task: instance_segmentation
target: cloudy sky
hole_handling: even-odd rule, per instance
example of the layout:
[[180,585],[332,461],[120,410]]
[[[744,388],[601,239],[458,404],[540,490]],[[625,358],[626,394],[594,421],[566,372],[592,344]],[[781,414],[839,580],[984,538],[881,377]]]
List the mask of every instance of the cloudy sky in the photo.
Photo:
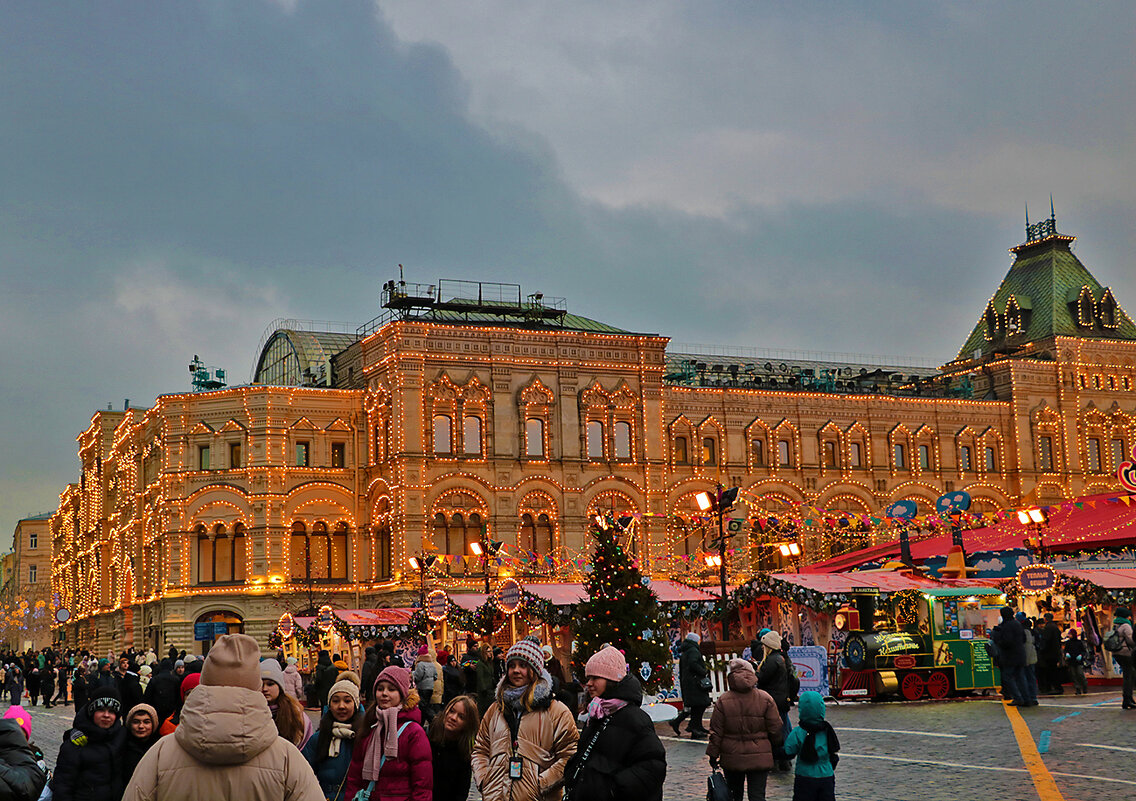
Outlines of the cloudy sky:
[[1131,3],[840,3],[439,0],[34,2],[0,1],[0,336],[0,543],[23,515],[54,509],[61,487],[78,477],[74,438],[96,409],[188,389],[186,364],[194,354],[247,382],[261,335],[276,317],[363,322],[378,314],[380,286],[404,263],[409,281],[461,278],[512,282],[567,299],[571,310],[629,328],[696,342],[949,359],[956,352],[1010,263],[1007,249],[1023,240],[1024,205],[1039,219],[1055,198],[1059,230],[1078,236],[1077,255],[1125,303],[1136,307],[1133,210],[1136,192],[1134,21]]

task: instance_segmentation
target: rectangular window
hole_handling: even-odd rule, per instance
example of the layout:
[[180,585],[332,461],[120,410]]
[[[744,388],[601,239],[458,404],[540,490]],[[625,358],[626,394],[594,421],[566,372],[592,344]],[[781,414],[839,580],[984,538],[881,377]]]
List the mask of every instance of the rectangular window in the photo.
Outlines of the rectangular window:
[[961,471],[967,472],[972,469],[971,447],[965,445],[960,447],[959,467]]
[[860,468],[862,465],[862,451],[861,444],[857,442],[852,442],[850,445],[850,460],[852,468]]
[[544,441],[544,421],[538,418],[528,418],[525,424],[526,454],[529,457],[534,457],[539,458],[545,456]]
[[237,469],[242,466],[241,459],[241,444],[234,443],[230,445],[229,451],[230,457],[230,469]]
[[28,539],[28,549],[36,549],[38,546],[38,532],[30,532]]
[[792,456],[790,442],[786,440],[778,440],[778,452],[779,466],[784,467],[792,467]]
[[689,463],[688,443],[686,436],[677,436],[674,440],[674,461],[678,464],[685,464]]
[[480,417],[469,415],[464,417],[463,440],[463,450],[466,455],[480,455],[482,451],[481,438],[482,426]]
[[617,421],[614,425],[614,444],[615,458],[625,460],[631,458],[631,427],[629,423],[624,421]]
[[199,469],[203,471],[211,469],[210,460],[210,446],[199,446]]
[[703,438],[703,465],[716,465],[716,440],[712,437]]
[[930,450],[929,445],[919,445],[918,449],[920,468],[922,470],[930,470]]
[[451,417],[444,415],[436,415],[433,419],[433,449],[435,454],[448,454],[452,453],[452,439],[451,435],[452,425]]
[[295,454],[296,460],[295,465],[305,467],[309,466],[310,452],[310,443],[306,441],[296,442]]
[[587,455],[590,460],[602,460],[604,457],[604,437],[603,422],[595,420],[588,420],[586,427],[586,437]]
[[1090,438],[1088,441],[1088,463],[1089,471],[1093,473],[1100,473],[1102,468],[1102,453],[1101,440],[1098,438]]
[[342,442],[333,442],[331,446],[331,468],[345,468],[345,451],[346,445]]
[[827,441],[824,443],[825,465],[826,468],[836,468],[837,464],[837,443],[834,441]]
[[1121,463],[1126,460],[1126,456],[1124,442],[1122,439],[1113,439],[1111,442],[1111,449],[1113,461],[1112,465],[1113,469],[1118,468]]
[[991,446],[987,446],[985,449],[985,468],[987,472],[998,472],[997,459],[997,451],[995,447]]
[[1046,472],[1053,471],[1053,440],[1051,436],[1046,435],[1039,438],[1039,469]]
[[37,583],[38,566],[33,564],[28,567],[28,583]]
[[905,458],[905,448],[903,444],[898,443],[894,445],[893,454],[894,468],[897,470],[902,470],[906,469]]
[[753,439],[752,444],[753,462],[754,466],[761,467],[765,465],[764,446],[763,440],[759,439]]

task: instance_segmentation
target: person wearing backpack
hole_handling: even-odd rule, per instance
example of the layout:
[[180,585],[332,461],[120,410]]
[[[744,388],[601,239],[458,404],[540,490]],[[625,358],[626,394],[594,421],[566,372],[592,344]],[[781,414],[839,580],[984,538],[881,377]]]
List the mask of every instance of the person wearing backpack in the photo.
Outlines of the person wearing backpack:
[[1122,709],[1136,709],[1136,703],[1133,699],[1134,679],[1135,681],[1133,655],[1136,650],[1136,642],[1133,638],[1133,627],[1131,619],[1131,611],[1126,607],[1117,607],[1114,612],[1113,631],[1118,636],[1120,643],[1119,649],[1112,652],[1113,659],[1120,665],[1123,674],[1122,695]]

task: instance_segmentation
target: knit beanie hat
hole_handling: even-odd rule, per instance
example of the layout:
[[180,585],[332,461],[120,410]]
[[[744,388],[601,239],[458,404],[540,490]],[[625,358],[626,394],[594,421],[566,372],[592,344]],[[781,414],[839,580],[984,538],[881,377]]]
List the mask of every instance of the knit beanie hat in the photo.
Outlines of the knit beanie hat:
[[531,668],[535,676],[539,678],[544,668],[545,662],[539,643],[526,638],[516,642],[508,651],[505,658],[506,665],[515,660],[520,660]]
[[686,634],[685,639],[690,640],[696,643],[700,643],[701,638],[698,634],[692,631]]
[[616,682],[620,681],[627,676],[627,663],[622,653],[612,645],[607,645],[595,654],[587,661],[584,672],[586,677],[593,676]]
[[272,658],[264,659],[260,664],[260,679],[274,682],[283,691],[286,681],[283,671],[276,659]]
[[139,673],[141,677],[150,676],[152,672],[152,668],[148,665],[144,665],[139,668]]
[[[210,649],[201,672],[201,684],[209,686],[227,686],[242,687],[255,691],[261,690],[261,674],[259,666],[260,649],[255,639],[245,634],[222,635]],[[276,663],[277,671],[280,666]]]
[[776,631],[770,631],[761,637],[761,641],[763,645],[773,650],[780,650],[782,646],[782,638]]
[[31,718],[29,713],[20,705],[15,705],[10,707],[3,716],[3,719],[14,719],[23,731],[27,739],[30,740],[31,734]]
[[747,660],[734,658],[729,661],[727,673],[743,672],[747,672],[755,675],[755,671],[753,665]]
[[189,692],[197,687],[201,684],[201,673],[192,673],[186,675],[182,680],[180,686],[180,695],[183,702],[184,702]]
[[87,714],[90,716],[99,710],[108,710],[113,712],[117,716],[121,716],[121,696],[118,690],[114,687],[102,686],[93,691],[88,701],[86,708]]
[[354,681],[343,679],[336,682],[331,688],[328,695],[329,700],[337,693],[343,693],[349,695],[354,701],[357,709],[360,704],[360,688]]
[[341,671],[349,670],[350,667],[347,662],[341,659],[334,662],[333,665],[336,668]]
[[357,673],[348,669],[347,671],[341,671],[338,675],[336,680],[337,682],[344,681],[348,681],[353,682],[356,686],[361,688],[361,680]]
[[425,656],[430,652],[425,644],[418,649],[417,656],[422,657],[420,656]]
[[[298,664],[298,660],[295,656],[290,656],[286,658],[286,662],[288,666],[292,666]],[[372,649],[367,649],[370,650]]]
[[185,664],[184,660],[180,659],[179,659],[174,662],[174,670],[178,667],[183,667],[184,669]]
[[131,709],[124,719],[124,722],[128,724],[137,714],[144,714],[150,717],[154,729],[153,734],[157,734],[160,724],[159,717],[157,711],[153,706],[144,703],[140,703],[131,708]]
[[380,682],[387,681],[395,685],[399,691],[402,701],[405,702],[410,691],[411,679],[411,673],[405,668],[393,665],[385,668],[377,677],[374,684],[376,688]]

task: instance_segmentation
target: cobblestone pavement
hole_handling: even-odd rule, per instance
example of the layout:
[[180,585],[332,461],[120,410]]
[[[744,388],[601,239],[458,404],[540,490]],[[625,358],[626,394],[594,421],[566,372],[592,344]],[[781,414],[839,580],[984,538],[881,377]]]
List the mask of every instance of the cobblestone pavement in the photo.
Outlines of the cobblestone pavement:
[[[837,799],[879,799],[883,801],[961,801],[975,797],[995,801],[1038,801],[1039,795],[1016,742],[1007,714],[999,701],[982,699],[912,703],[829,703],[828,717],[841,737],[842,759],[837,769]],[[1136,751],[1136,712],[1121,711],[1118,691],[1109,691],[1083,696],[1044,696],[1039,707],[1020,710],[1036,745],[1047,731],[1048,749],[1041,757],[1066,801],[1136,797],[1136,773],[1121,765],[1131,765]],[[660,723],[657,728],[668,750],[668,776],[664,791],[666,801],[704,800],[709,769],[703,742],[675,738],[669,726]],[[51,708],[31,707],[33,739],[44,751],[48,762],[53,767],[63,733],[71,726],[72,706]],[[792,774],[771,774],[766,797],[772,801],[788,801],[792,796]]]

